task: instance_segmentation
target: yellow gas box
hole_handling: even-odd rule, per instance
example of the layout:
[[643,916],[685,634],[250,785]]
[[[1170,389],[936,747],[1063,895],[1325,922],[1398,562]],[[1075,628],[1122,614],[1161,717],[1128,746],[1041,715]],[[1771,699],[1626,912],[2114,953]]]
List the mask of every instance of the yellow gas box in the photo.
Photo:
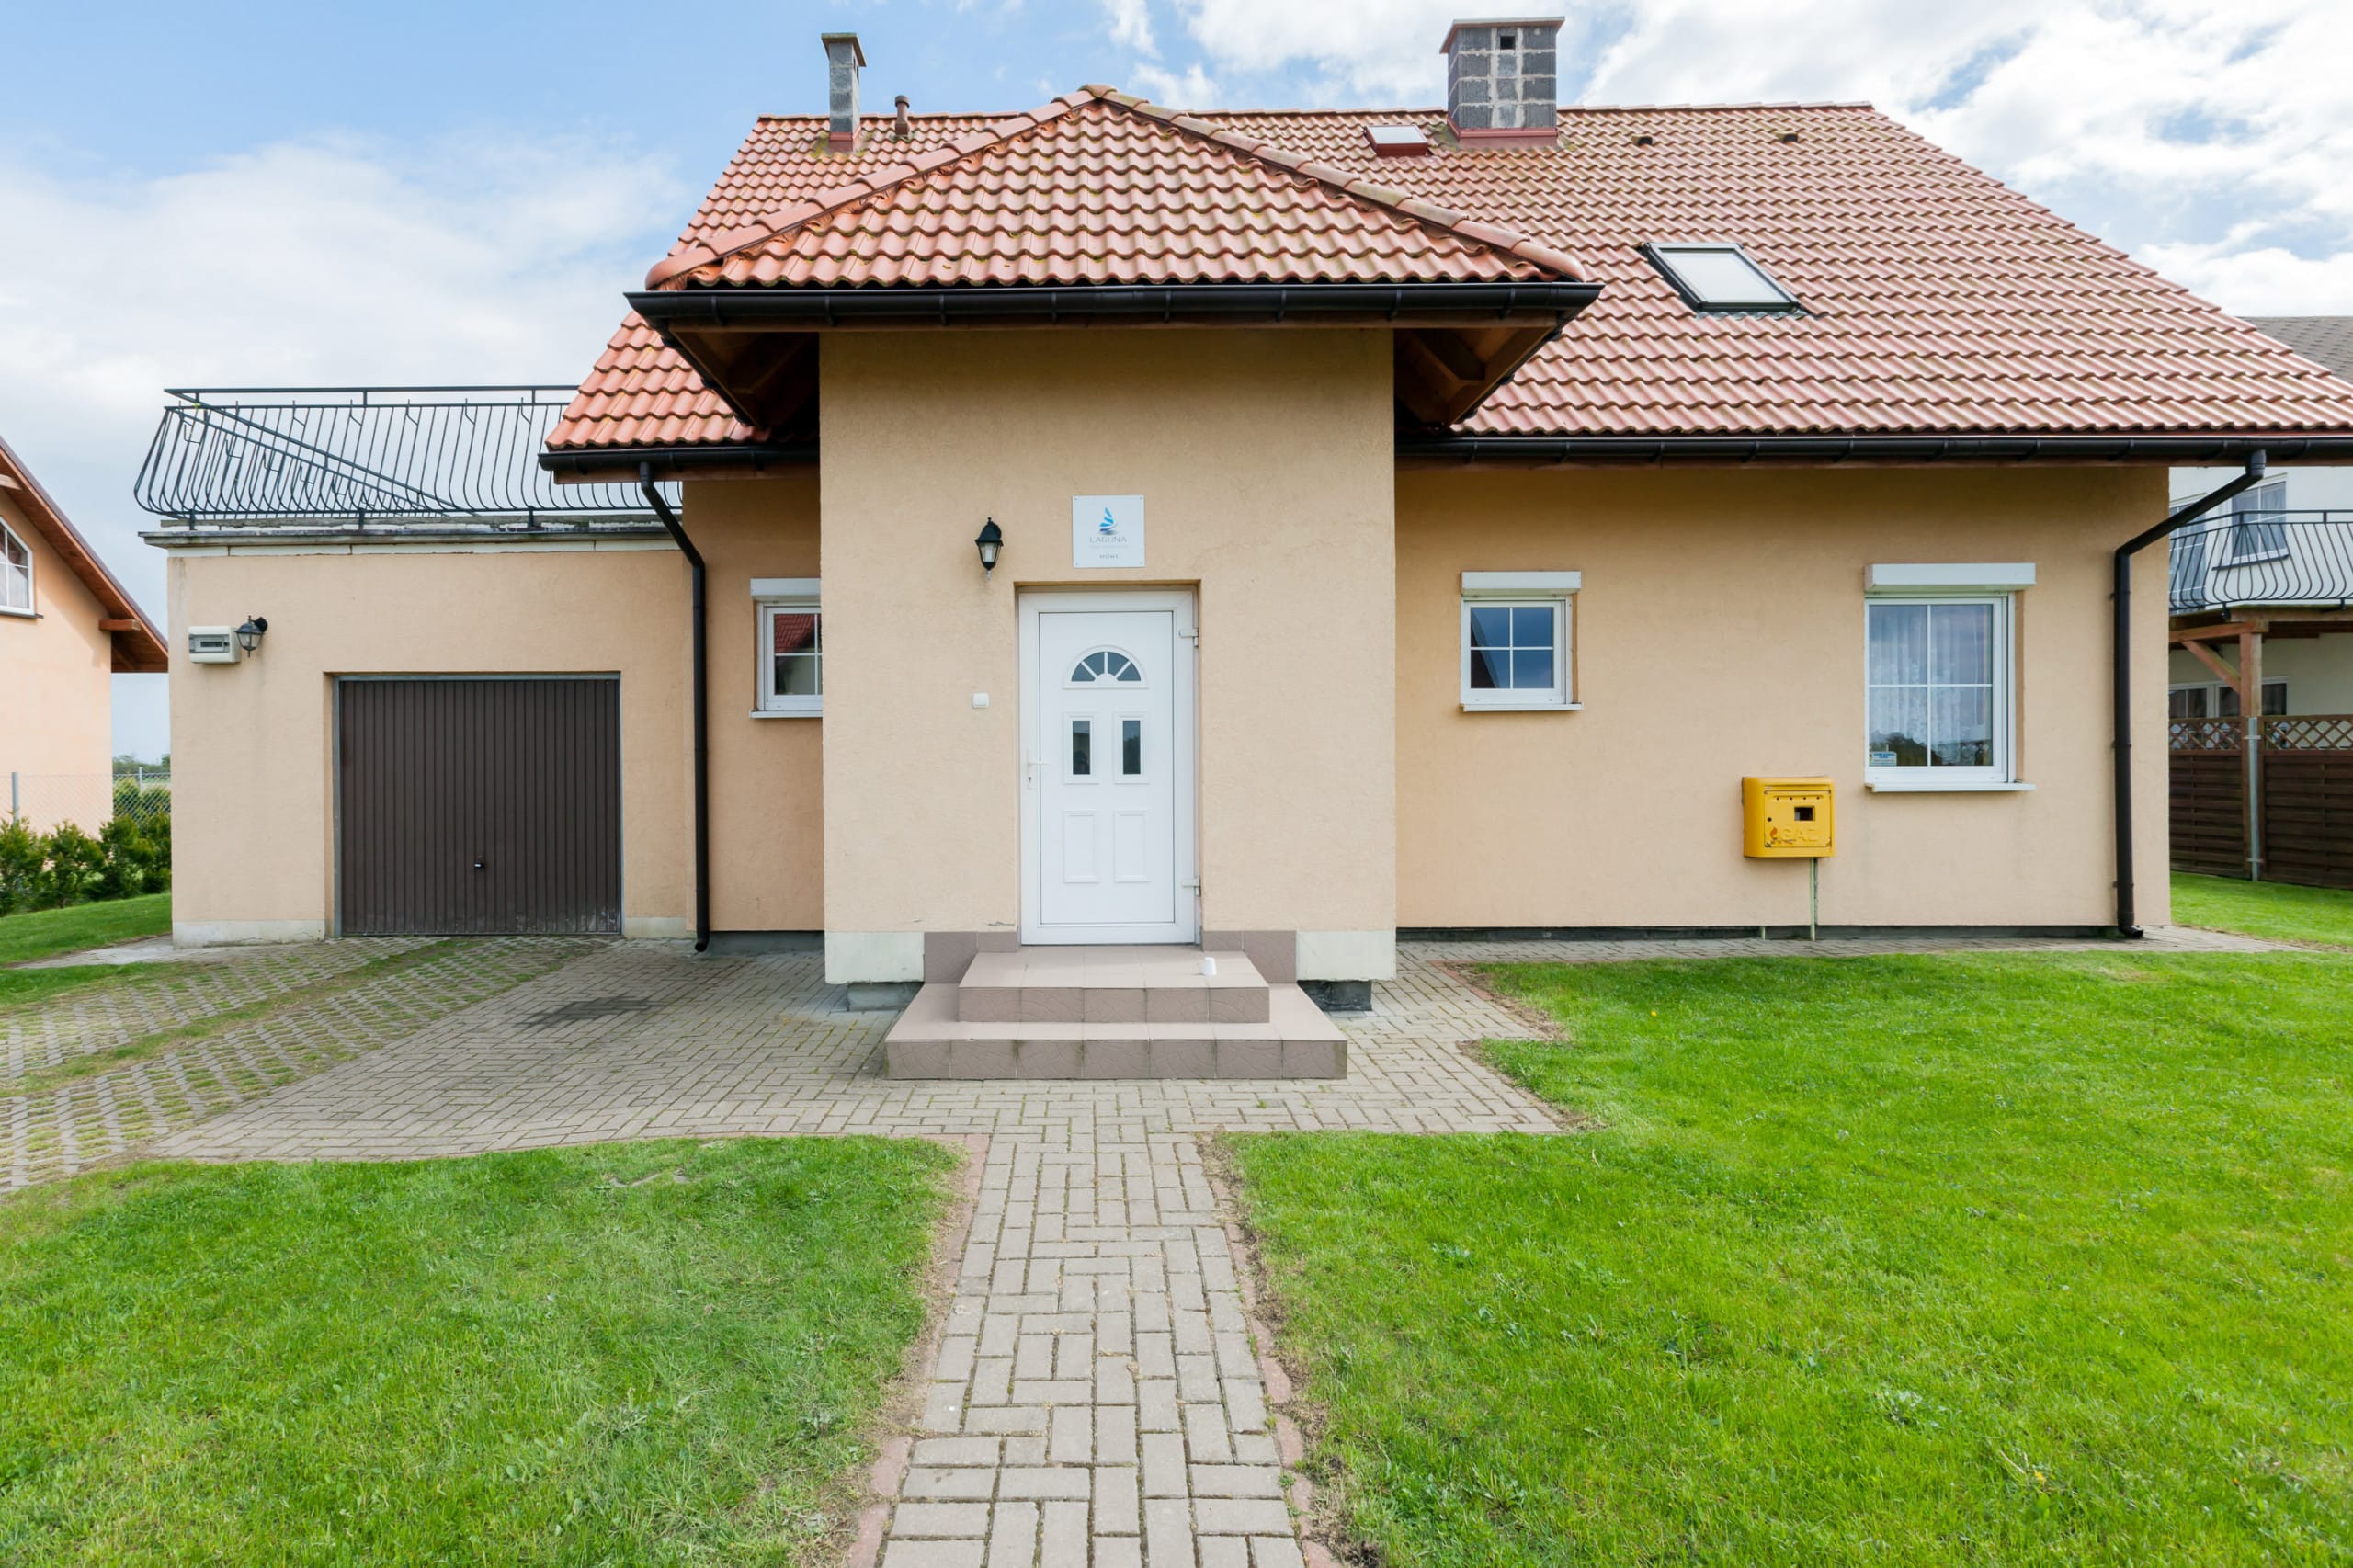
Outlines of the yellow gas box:
[[1744,822],[1744,854],[1750,858],[1825,858],[1835,853],[1833,780],[1827,778],[1746,778],[1743,779]]

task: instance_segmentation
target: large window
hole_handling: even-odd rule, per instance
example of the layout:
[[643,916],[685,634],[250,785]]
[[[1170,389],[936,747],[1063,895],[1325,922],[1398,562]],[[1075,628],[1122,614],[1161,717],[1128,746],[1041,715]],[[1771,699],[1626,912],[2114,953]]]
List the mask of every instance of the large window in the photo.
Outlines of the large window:
[[1867,601],[1867,781],[1880,784],[1927,786],[2002,783],[2011,781],[2012,597],[2005,595],[1875,597]]
[[755,579],[758,662],[756,714],[812,716],[822,713],[824,649],[818,585],[814,579]]
[[2230,531],[2230,564],[2280,559],[2288,553],[2285,511],[2286,482],[2277,481],[2251,487],[2232,498],[2232,520]]
[[1563,709],[1574,707],[1571,665],[1572,608],[1580,575],[1574,573],[1464,573],[1461,606],[1461,704],[1467,709],[1506,710]]
[[30,615],[34,610],[31,576],[32,565],[29,550],[21,539],[5,524],[0,524],[0,611]]

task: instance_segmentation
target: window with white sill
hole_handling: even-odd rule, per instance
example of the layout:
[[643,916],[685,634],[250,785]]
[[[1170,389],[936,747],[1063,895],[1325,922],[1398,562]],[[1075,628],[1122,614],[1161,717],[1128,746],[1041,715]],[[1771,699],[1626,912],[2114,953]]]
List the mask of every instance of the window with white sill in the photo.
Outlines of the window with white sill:
[[1580,574],[1574,573],[1463,573],[1462,579],[1461,644],[1461,701],[1465,710],[1564,710],[1574,706],[1572,664],[1572,614]]
[[822,618],[818,600],[813,597],[763,600],[758,605],[759,670],[758,711],[770,714],[817,715],[823,712],[823,663]]
[[1867,600],[1867,783],[1901,788],[1967,788],[2009,784],[2013,781],[2014,596],[2004,593],[1876,597]]

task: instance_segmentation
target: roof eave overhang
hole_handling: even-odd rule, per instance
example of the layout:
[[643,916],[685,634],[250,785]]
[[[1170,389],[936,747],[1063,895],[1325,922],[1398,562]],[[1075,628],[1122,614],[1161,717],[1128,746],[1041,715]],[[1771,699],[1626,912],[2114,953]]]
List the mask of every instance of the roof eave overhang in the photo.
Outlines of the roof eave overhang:
[[27,522],[66,563],[101,606],[100,629],[108,635],[110,673],[166,673],[169,654],[162,636],[145,613],[5,441],[0,443],[0,485],[24,514]]
[[1496,466],[1795,463],[1800,464],[2143,464],[2155,466],[2200,466],[2239,462],[2260,449],[2273,464],[2353,465],[2353,432],[2082,434],[1881,434],[1755,436],[1480,436],[1434,432],[1400,435],[1396,449],[1399,461],[1429,466]]
[[1383,326],[1396,331],[1399,401],[1420,424],[1443,427],[1465,417],[1600,292],[1600,285],[1578,279],[1480,283],[1195,283],[1170,285],[703,288],[647,290],[629,294],[629,302],[754,429],[787,429],[813,396],[813,364],[801,351],[761,344],[780,335],[803,341],[828,331],[1121,326]]
[[654,479],[664,481],[695,478],[755,478],[780,470],[805,467],[818,460],[816,442],[708,443],[549,449],[539,454],[539,464],[561,483],[636,483],[642,476],[641,465],[650,465]]

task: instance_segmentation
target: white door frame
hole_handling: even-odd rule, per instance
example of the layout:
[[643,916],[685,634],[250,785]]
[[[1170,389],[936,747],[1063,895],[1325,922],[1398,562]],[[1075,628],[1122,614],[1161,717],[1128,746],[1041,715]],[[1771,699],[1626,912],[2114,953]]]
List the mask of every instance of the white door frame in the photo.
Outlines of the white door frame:
[[[1019,806],[1021,871],[1020,939],[1025,943],[1068,945],[1093,943],[1193,943],[1200,939],[1199,889],[1197,854],[1197,620],[1195,595],[1188,589],[1153,588],[1082,590],[1041,588],[1018,590],[1020,688]],[[1172,749],[1174,838],[1178,920],[1169,926],[1041,927],[1041,762],[1054,754],[1042,733],[1044,711],[1040,698],[1040,612],[1043,611],[1171,611],[1174,618]]]

